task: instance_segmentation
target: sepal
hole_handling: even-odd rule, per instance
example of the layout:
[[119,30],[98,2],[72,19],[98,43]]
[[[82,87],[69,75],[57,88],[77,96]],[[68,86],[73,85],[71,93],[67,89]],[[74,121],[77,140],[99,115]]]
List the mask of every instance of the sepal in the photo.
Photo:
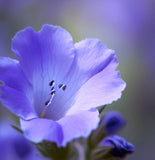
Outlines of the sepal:
[[100,114],[101,114],[103,110],[104,110],[107,105],[105,105],[97,107],[98,110]]
[[113,147],[109,146],[108,147],[106,146],[99,146],[97,147],[93,150],[92,150],[90,158],[90,160],[102,160],[100,159],[109,160],[117,160],[117,159],[113,157],[110,153],[110,151],[111,151]]
[[16,126],[11,124],[11,128],[12,127],[19,132],[23,134],[23,132],[20,128]]
[[74,146],[69,143],[65,146],[67,147],[59,147],[55,144],[57,143],[54,143],[46,141],[43,141],[40,143],[35,144],[36,147],[44,157],[49,158],[53,160],[71,160],[73,156],[73,155],[77,155],[75,154],[76,152],[76,148],[75,150]]

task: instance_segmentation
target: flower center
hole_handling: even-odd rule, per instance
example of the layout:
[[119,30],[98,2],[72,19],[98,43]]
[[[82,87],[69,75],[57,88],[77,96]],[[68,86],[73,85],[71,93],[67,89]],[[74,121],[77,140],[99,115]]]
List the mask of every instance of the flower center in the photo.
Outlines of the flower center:
[[[49,84],[49,85],[51,88],[51,90],[50,95],[51,95],[50,99],[45,102],[45,107],[41,114],[40,118],[43,118],[45,114],[47,109],[50,105],[51,104],[54,97],[56,93],[56,90],[54,86],[55,86],[55,82],[53,79]],[[59,83],[58,88],[63,90],[64,92],[66,90],[67,86],[64,84],[60,84]]]

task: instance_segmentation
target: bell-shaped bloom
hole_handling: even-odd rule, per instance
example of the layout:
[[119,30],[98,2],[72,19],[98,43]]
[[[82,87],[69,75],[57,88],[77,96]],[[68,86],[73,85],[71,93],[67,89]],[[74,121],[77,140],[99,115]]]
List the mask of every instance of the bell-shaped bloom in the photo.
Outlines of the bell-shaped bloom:
[[114,148],[111,150],[111,154],[116,157],[120,157],[120,158],[124,157],[128,154],[134,152],[134,150],[135,150],[133,145],[125,140],[125,139],[116,135],[112,136],[106,138],[102,141],[100,145],[105,146],[111,146]]
[[123,127],[125,123],[125,119],[119,112],[115,111],[110,111],[112,112],[108,112],[105,116],[102,122],[103,125],[105,125],[105,130],[106,134],[111,135],[109,134],[114,134],[118,131]]
[[12,42],[12,49],[18,60],[4,57],[0,57],[0,79],[1,83],[0,88],[1,95],[0,99],[3,105],[8,108],[11,112],[20,117],[20,122],[21,128],[27,138],[36,143],[40,142],[43,140],[54,142],[59,146],[65,146],[70,141],[75,138],[82,137],[86,137],[90,134],[92,130],[96,128],[99,122],[98,111],[95,107],[111,103],[121,97],[121,93],[125,87],[125,82],[121,79],[119,71],[114,71],[118,65],[118,62],[114,52],[102,44],[102,42],[96,39],[86,39],[74,44],[71,35],[65,30],[60,27],[45,24],[39,32],[35,32],[31,27],[29,27],[17,33]]

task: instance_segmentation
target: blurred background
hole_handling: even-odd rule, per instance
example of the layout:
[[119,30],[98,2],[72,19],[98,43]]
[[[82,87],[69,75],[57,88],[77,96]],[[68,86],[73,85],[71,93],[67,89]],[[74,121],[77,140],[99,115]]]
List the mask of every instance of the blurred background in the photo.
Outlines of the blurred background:
[[[101,39],[104,44],[115,51],[120,63],[118,69],[120,70],[122,77],[126,82],[127,86],[120,100],[109,105],[105,110],[117,110],[121,112],[127,120],[127,124],[119,134],[134,144],[136,149],[135,153],[127,157],[127,160],[147,160],[145,159],[154,160],[155,158],[154,152],[155,133],[155,128],[153,125],[155,121],[155,0],[77,0],[79,1],[71,0],[0,0],[0,56],[5,56],[14,57],[11,48],[11,40],[16,32],[28,26],[32,26],[37,31],[41,29],[42,25],[48,23],[48,24],[59,25],[68,30],[72,34],[75,43],[86,38],[96,38]],[[0,115],[1,119],[5,117],[7,113],[1,105],[0,110]]]

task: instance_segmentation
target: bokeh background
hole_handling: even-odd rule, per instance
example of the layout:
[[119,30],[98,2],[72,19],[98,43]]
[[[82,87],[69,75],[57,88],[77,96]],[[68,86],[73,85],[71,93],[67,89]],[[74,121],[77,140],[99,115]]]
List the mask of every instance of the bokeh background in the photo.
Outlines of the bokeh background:
[[[155,136],[155,129],[154,125],[155,121],[155,0],[77,0],[0,0],[0,56],[5,56],[14,57],[11,48],[11,40],[16,32],[28,26],[32,26],[37,31],[41,29],[42,25],[48,23],[48,24],[59,25],[68,30],[72,35],[75,43],[86,38],[96,38],[101,39],[103,43],[113,50],[115,50],[120,64],[118,68],[120,70],[122,77],[126,82],[127,86],[120,100],[109,105],[105,110],[117,110],[121,112],[127,120],[127,124],[119,134],[134,144],[136,149],[135,153],[127,157],[127,160],[147,160],[145,159],[154,160],[155,158],[154,150]],[[8,114],[2,106],[0,108],[0,117],[4,119]],[[2,133],[2,126],[0,129],[0,133]]]

